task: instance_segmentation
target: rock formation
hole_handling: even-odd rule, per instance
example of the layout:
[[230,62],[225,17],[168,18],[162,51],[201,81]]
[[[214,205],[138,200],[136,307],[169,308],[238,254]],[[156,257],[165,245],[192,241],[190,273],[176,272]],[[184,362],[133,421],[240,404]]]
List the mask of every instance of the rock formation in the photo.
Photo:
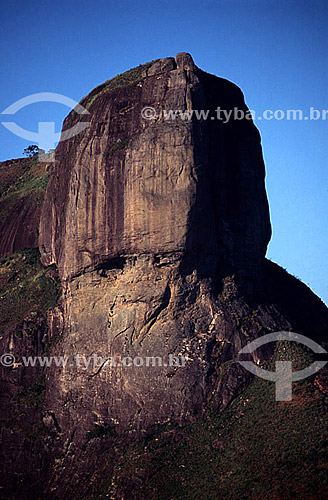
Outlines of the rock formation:
[[[264,258],[271,232],[264,180],[265,173],[259,133],[249,117],[242,93],[234,84],[198,69],[189,54],[182,53],[173,58],[161,59],[134,69],[99,86],[80,102],[91,114],[82,116],[72,111],[64,121],[63,131],[81,120],[90,121],[90,126],[77,136],[59,143],[42,207],[39,244],[43,265],[57,265],[62,285],[61,304],[49,314],[50,354],[71,360],[64,367],[53,365],[44,370],[46,390],[42,416],[48,435],[42,457],[47,456],[45,490],[51,499],[74,498],[87,491],[91,498],[98,498],[95,475],[91,486],[83,474],[98,471],[97,459],[115,460],[115,444],[108,448],[93,448],[96,436],[124,436],[127,440],[147,434],[153,426],[191,422],[205,411],[223,409],[246,387],[250,375],[235,361],[241,347],[258,336],[278,330],[295,330],[321,340],[328,324],[326,308],[309,290]],[[166,119],[165,112],[175,111],[210,110],[210,118]],[[238,109],[245,113],[245,119],[224,121],[216,119],[218,107],[228,112]],[[269,359],[272,348],[256,351],[254,360]],[[140,360],[129,367],[119,364],[124,357]],[[146,365],[146,358],[162,359],[162,366]],[[312,307],[299,309],[292,297]],[[76,363],[76,354],[89,363]],[[144,108],[153,108],[148,116],[143,113]]]
[[[141,72],[144,76],[125,86],[108,85],[95,90],[81,102],[91,113],[89,129],[72,140],[60,143],[56,152],[56,173],[51,176],[40,225],[41,234],[40,239],[44,264],[56,262],[64,281],[117,257],[129,260],[141,255],[162,257],[172,254],[199,267],[203,273],[211,275],[217,271],[221,277],[229,270],[247,276],[248,281],[255,281],[270,238],[270,224],[264,184],[264,168],[258,131],[251,120],[232,120],[226,123],[216,119],[166,120],[162,115],[163,110],[210,110],[214,119],[217,107],[229,111],[237,108],[243,111],[247,110],[241,91],[230,82],[205,73],[196,68],[189,54],[178,54],[175,59],[169,58],[155,62]],[[142,109],[146,107],[153,107],[157,116],[149,120],[143,118]],[[64,123],[64,129],[68,128],[81,116],[71,113]]]
[[[70,141],[60,143],[56,152],[57,161],[51,175],[43,206],[40,227],[40,246],[43,264],[57,264],[64,287],[64,334],[57,348],[70,357],[77,353],[87,357],[95,353],[104,359],[122,356],[160,356],[167,362],[169,354],[189,357],[186,367],[111,369],[105,366],[92,372],[75,367],[49,373],[51,390],[50,401],[58,407],[58,421],[64,429],[75,420],[76,434],[83,435],[96,423],[105,421],[119,428],[147,426],[174,418],[180,423],[201,410],[213,396],[217,405],[226,404],[236,388],[218,391],[216,368],[244,344],[243,333],[234,331],[229,313],[214,295],[223,290],[223,279],[234,274],[244,291],[252,292],[261,286],[261,268],[270,234],[270,225],[264,183],[264,170],[259,133],[251,121],[247,119],[225,123],[218,120],[165,120],[163,110],[221,109],[246,108],[241,91],[231,83],[203,72],[196,67],[189,54],[179,54],[175,57],[157,61],[141,70],[141,76],[128,85],[111,88],[110,84],[93,92],[80,102],[91,112],[90,128]],[[146,120],[141,114],[145,106],[156,109],[156,117]],[[65,120],[64,129],[71,127],[77,117],[73,113]],[[209,352],[214,349],[218,351],[216,364]],[[238,386],[238,378],[234,369],[232,386]],[[92,413],[76,409],[80,406],[93,408]]]
[[42,200],[47,181],[46,163],[40,163],[31,159],[17,159],[0,162],[0,258],[23,248],[33,248],[38,247],[39,227]]

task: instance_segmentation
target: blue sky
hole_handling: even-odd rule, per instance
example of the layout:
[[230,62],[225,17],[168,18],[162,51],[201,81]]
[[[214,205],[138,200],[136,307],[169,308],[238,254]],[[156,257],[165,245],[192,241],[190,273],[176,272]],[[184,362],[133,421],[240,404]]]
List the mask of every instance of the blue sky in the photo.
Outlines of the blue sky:
[[[2,3],[1,48],[2,73],[0,99],[0,112],[18,99],[37,92],[57,92],[78,101],[95,86],[113,76],[141,63],[161,57],[172,56],[181,51],[190,52],[198,66],[207,71],[235,82],[243,90],[248,106],[259,114],[268,109],[302,109],[306,115],[311,106],[319,110],[328,109],[328,87],[327,82],[328,50],[327,32],[328,2],[312,0],[265,0],[185,1],[178,0],[162,2],[135,0],[28,1]],[[327,229],[327,133],[328,115],[326,120],[309,121],[267,120],[255,121],[261,133],[267,173],[267,186],[273,229],[273,235],[267,256],[307,283],[321,298],[328,302],[327,261],[328,234]],[[47,103],[28,106],[14,115],[17,124],[36,133],[39,121],[54,121],[58,132],[68,109],[63,105]],[[29,142],[19,138],[0,126],[1,160],[20,156]]]

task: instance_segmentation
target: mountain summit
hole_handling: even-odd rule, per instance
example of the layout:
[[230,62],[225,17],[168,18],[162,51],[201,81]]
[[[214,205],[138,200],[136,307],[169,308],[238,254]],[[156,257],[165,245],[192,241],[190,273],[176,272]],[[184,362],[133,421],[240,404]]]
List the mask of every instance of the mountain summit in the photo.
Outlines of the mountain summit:
[[[198,69],[189,53],[179,53],[175,57],[156,60],[117,76],[94,89],[80,103],[90,114],[81,116],[73,110],[64,121],[63,132],[83,120],[91,123],[83,132],[58,144],[55,163],[47,168],[49,179],[39,216],[39,246],[43,267],[57,268],[62,291],[55,307],[48,308],[42,317],[42,336],[39,311],[34,318],[3,326],[2,346],[18,354],[50,355],[69,360],[64,366],[57,364],[31,371],[30,367],[16,366],[11,377],[5,372],[1,385],[15,397],[43,379],[43,398],[33,410],[33,421],[41,421],[43,431],[32,448],[23,441],[18,444],[20,460],[29,461],[32,470],[44,463],[42,492],[50,499],[72,498],[174,498],[138,493],[143,477],[151,478],[151,466],[143,468],[140,479],[126,483],[125,472],[114,466],[134,440],[151,439],[155,429],[170,430],[174,442],[179,439],[179,431],[206,415],[217,415],[238,397],[250,383],[251,376],[238,362],[238,353],[248,342],[268,333],[282,330],[295,331],[322,342],[328,325],[327,309],[307,287],[265,258],[271,230],[264,180],[265,173],[259,132],[252,121],[241,90],[231,82]],[[26,466],[15,498],[35,498],[37,480],[27,488],[28,471]],[[274,345],[254,351],[252,358],[257,364],[271,361]],[[22,425],[20,413],[15,431],[5,429],[6,443],[18,443]],[[21,468],[10,454],[5,470],[6,477]],[[33,343],[26,332],[32,320],[38,340]],[[226,444],[221,436],[214,448],[220,451]],[[104,474],[111,478],[105,489]],[[10,411],[3,406],[4,421]]]

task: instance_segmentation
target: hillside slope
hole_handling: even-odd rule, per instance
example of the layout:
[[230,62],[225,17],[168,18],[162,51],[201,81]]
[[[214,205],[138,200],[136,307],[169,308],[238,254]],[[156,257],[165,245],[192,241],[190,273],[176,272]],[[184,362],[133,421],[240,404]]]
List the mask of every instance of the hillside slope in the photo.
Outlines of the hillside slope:
[[[0,368],[1,401],[1,497],[7,500],[76,500],[134,500],[325,500],[327,496],[327,370],[294,385],[292,401],[275,402],[273,383],[253,378],[239,363],[239,350],[251,341],[276,331],[287,330],[303,334],[324,346],[327,341],[328,309],[310,289],[264,257],[271,230],[264,180],[265,174],[259,131],[248,118],[224,124],[218,120],[166,119],[164,110],[227,109],[237,107],[248,113],[241,90],[234,84],[198,69],[190,55],[184,53],[135,68],[97,87],[80,102],[89,109],[90,128],[59,144],[51,167],[16,159],[0,166],[2,250],[6,254],[22,247],[35,247],[39,228],[39,249],[20,250],[0,262],[0,351],[16,358],[14,364]],[[253,363],[268,368],[277,359],[292,360],[294,371],[311,363],[314,354],[297,345],[271,343],[251,353]],[[34,356],[60,361],[24,367],[23,356]],[[64,131],[86,117],[71,111],[64,123]],[[156,115],[145,119],[143,108],[154,108]],[[161,360],[160,364],[145,363],[146,358]],[[129,367],[122,360],[133,360]]]

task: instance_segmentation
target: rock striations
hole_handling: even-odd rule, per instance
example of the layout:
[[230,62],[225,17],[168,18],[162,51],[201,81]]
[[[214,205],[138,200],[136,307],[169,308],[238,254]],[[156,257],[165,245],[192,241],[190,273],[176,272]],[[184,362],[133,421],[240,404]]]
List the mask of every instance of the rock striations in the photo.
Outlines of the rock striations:
[[[224,123],[216,118],[217,107],[229,111],[235,108],[245,112],[246,108],[242,93],[234,84],[203,72],[196,67],[189,54],[178,54],[175,59],[158,60],[144,69],[132,84],[97,89],[81,101],[90,111],[90,128],[72,140],[60,143],[56,151],[57,163],[49,185],[41,219],[40,243],[45,264],[57,263],[64,281],[119,257],[130,261],[140,256],[161,258],[174,254],[180,261],[184,259],[207,274],[237,272],[242,276],[247,275],[248,284],[255,281],[270,238],[270,223],[264,184],[264,168],[258,131],[251,120],[234,120]],[[212,110],[209,119],[165,119],[164,113],[171,110]],[[64,124],[64,129],[69,127],[77,117],[71,112]],[[144,118],[142,110],[147,108],[155,114],[148,120]]]
[[[270,222],[264,182],[265,173],[258,130],[250,119],[223,121],[216,118],[216,109],[247,111],[241,91],[232,83],[204,72],[197,68],[189,54],[182,53],[175,57],[156,61],[110,81],[97,88],[80,102],[89,110],[90,126],[80,135],[59,144],[43,205],[40,226],[40,248],[43,264],[57,264],[63,285],[63,333],[54,350],[58,354],[73,358],[76,353],[87,358],[96,354],[103,363],[87,370],[82,365],[50,369],[47,375],[49,382],[48,400],[61,427],[82,440],[93,425],[105,422],[119,429],[131,428],[141,431],[152,425],[174,419],[181,424],[211,404],[216,408],[225,406],[244,384],[247,377],[243,369],[228,364],[248,340],[266,332],[291,327],[287,319],[271,308],[252,307],[256,296],[264,296],[263,270],[265,253],[270,236]],[[152,356],[161,358],[164,366],[110,367],[111,361],[127,357],[145,359]],[[210,110],[210,118],[168,119],[165,112]],[[186,366],[170,366],[169,355],[186,358]],[[81,117],[73,112],[65,119],[64,130],[72,126]],[[144,117],[145,108],[150,109],[151,116]]]
[[[46,392],[42,408],[43,424],[49,432],[44,444],[47,468],[45,490],[51,499],[84,497],[97,498],[96,480],[90,487],[87,479],[96,471],[104,449],[95,447],[95,438],[102,436],[142,436],[157,425],[187,423],[203,412],[222,410],[246,385],[250,376],[236,361],[240,349],[253,338],[278,330],[295,330],[319,339],[327,327],[327,309],[309,290],[264,258],[271,231],[264,180],[265,174],[259,133],[249,117],[241,90],[230,82],[204,72],[197,67],[189,54],[181,53],[174,58],[160,59],[131,70],[100,85],[80,102],[90,113],[81,116],[72,111],[65,120],[63,130],[67,130],[80,120],[90,121],[90,126],[73,138],[59,143],[41,210],[39,246],[43,265],[57,265],[62,286],[60,305],[49,314],[50,354],[70,360],[63,367],[53,364],[44,370]],[[237,109],[246,116],[242,119],[219,120],[218,109],[230,113]],[[272,348],[254,352],[254,360],[269,358]],[[208,112],[208,116],[199,116],[194,110]],[[303,304],[300,310],[293,296]],[[73,476],[80,486],[72,484]]]
[[[197,68],[189,54],[182,53],[173,58],[160,60],[139,69],[134,81],[115,85],[115,80],[95,90],[81,102],[89,111],[90,125],[83,134],[59,144],[42,211],[40,227],[40,247],[43,264],[57,264],[64,288],[64,334],[56,349],[70,357],[77,353],[87,358],[95,353],[106,361],[92,371],[77,366],[49,371],[49,398],[62,428],[76,427],[75,435],[83,435],[96,423],[105,421],[119,428],[141,428],[173,418],[182,423],[212,401],[216,407],[227,403],[245,376],[242,371],[228,370],[219,390],[219,367],[240,349],[247,337],[258,332],[235,330],[230,312],[218,301],[218,293],[225,294],[232,274],[241,290],[252,293],[261,287],[261,269],[270,235],[269,213],[264,184],[264,168],[258,131],[250,119],[222,123],[214,114],[217,109],[247,111],[241,91],[232,83],[208,74]],[[162,358],[167,367],[135,367],[110,369],[106,360],[127,356],[145,358],[154,356]],[[166,119],[170,111],[210,110],[212,119]],[[187,358],[185,367],[169,366],[169,354]],[[71,112],[63,125],[68,129],[80,117]],[[274,328],[269,319],[260,314],[265,326]],[[144,117],[145,109],[150,110],[151,118]]]

